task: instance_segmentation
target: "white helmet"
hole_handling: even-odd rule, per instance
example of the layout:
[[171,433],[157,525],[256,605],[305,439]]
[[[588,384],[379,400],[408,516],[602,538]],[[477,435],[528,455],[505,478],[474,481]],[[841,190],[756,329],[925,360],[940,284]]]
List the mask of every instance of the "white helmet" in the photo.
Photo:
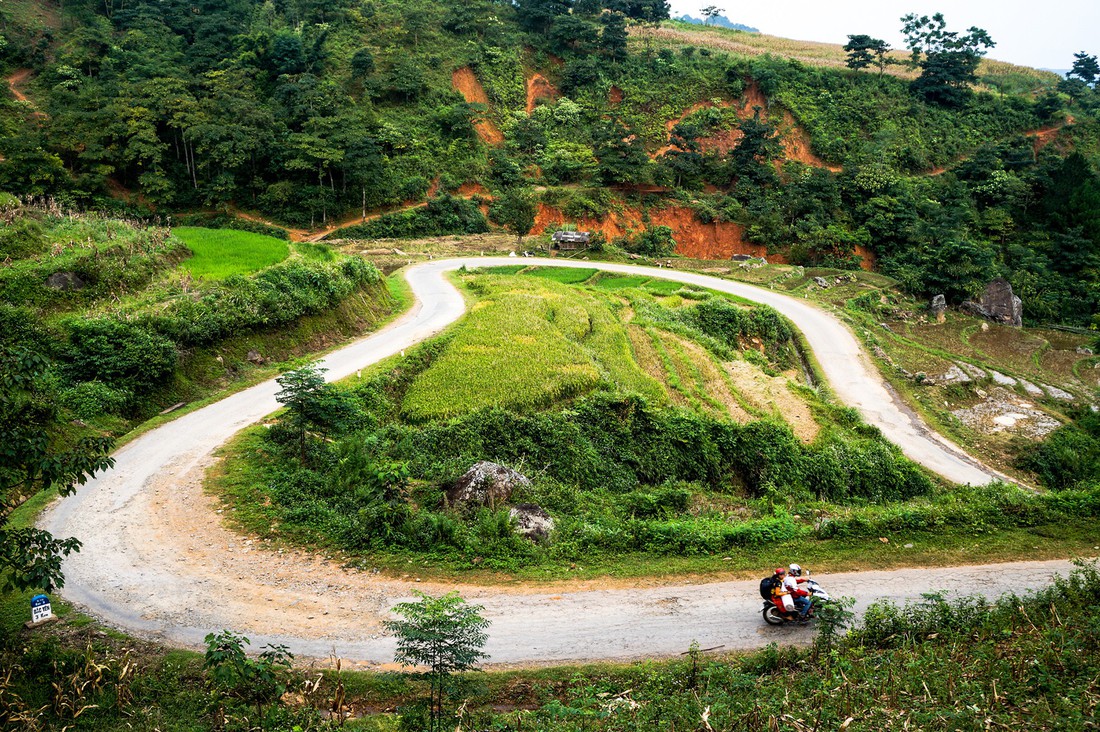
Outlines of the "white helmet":
[[790,574],[796,577],[801,576],[802,570],[801,566],[795,563],[789,564],[789,570]]

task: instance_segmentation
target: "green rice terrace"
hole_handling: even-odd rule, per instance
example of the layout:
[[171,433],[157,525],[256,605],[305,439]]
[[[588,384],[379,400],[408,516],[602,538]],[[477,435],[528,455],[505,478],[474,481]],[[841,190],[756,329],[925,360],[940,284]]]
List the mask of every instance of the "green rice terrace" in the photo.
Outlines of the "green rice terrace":
[[[460,273],[459,281],[474,300],[467,317],[439,338],[341,384],[332,394],[324,441],[306,440],[290,414],[241,435],[214,474],[213,484],[239,528],[265,541],[338,552],[353,566],[399,566],[414,557],[420,572],[501,571],[520,577],[554,577],[583,562],[589,575],[729,570],[793,551],[845,565],[859,556],[893,564],[906,558],[878,540],[887,534],[936,557],[999,555],[1011,544],[1042,542],[1044,552],[1077,540],[1071,531],[1050,542],[1049,526],[1071,505],[1091,513],[1100,497],[1094,486],[1038,495],[999,485],[979,489],[948,486],[924,472],[819,387],[788,322],[770,309],[665,280],[604,274],[593,270],[517,265]],[[452,485],[473,465],[485,459],[517,469],[526,478],[498,505],[456,500]],[[510,505],[533,504],[553,518],[553,537],[534,543],[515,531]],[[972,541],[975,533],[991,535],[979,551]],[[792,268],[768,270],[791,281]]]

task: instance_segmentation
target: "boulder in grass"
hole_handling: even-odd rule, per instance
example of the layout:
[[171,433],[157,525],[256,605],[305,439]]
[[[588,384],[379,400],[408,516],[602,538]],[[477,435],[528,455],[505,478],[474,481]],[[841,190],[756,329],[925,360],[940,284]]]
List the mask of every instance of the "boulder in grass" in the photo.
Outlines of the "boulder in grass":
[[930,310],[937,323],[945,323],[946,301],[945,295],[939,294],[934,296],[931,302]]
[[534,504],[519,504],[510,509],[510,517],[515,527],[516,532],[525,538],[536,543],[542,543],[548,540],[554,528],[554,522],[551,516],[542,508]]
[[530,487],[529,479],[515,470],[499,464],[482,460],[474,465],[456,481],[446,494],[448,504],[454,506],[472,505],[477,506],[493,506],[507,502],[516,489]]
[[86,284],[75,272],[57,272],[48,277],[45,284],[49,288],[62,291],[77,291],[83,289]]

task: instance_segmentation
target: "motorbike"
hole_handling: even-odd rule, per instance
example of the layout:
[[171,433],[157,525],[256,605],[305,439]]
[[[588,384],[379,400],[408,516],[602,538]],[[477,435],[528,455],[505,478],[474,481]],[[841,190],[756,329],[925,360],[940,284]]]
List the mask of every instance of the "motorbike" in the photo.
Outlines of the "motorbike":
[[[763,619],[770,625],[781,625],[799,620],[799,613],[796,609],[784,610],[779,607],[776,602],[779,598],[764,600],[762,610]],[[808,579],[800,585],[809,592],[810,607],[807,613],[807,618],[813,618],[816,607],[825,602],[832,600],[830,596],[814,579]]]

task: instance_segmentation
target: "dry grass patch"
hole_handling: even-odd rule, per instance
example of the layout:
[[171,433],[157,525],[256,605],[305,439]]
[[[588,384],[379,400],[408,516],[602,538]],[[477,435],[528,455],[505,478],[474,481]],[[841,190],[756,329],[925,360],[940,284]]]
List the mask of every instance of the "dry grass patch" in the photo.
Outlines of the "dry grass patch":
[[734,361],[724,364],[733,386],[753,409],[763,414],[776,416],[786,422],[798,438],[805,443],[810,443],[815,439],[820,429],[807,402],[791,390],[787,379],[781,376],[771,377],[746,361]]

